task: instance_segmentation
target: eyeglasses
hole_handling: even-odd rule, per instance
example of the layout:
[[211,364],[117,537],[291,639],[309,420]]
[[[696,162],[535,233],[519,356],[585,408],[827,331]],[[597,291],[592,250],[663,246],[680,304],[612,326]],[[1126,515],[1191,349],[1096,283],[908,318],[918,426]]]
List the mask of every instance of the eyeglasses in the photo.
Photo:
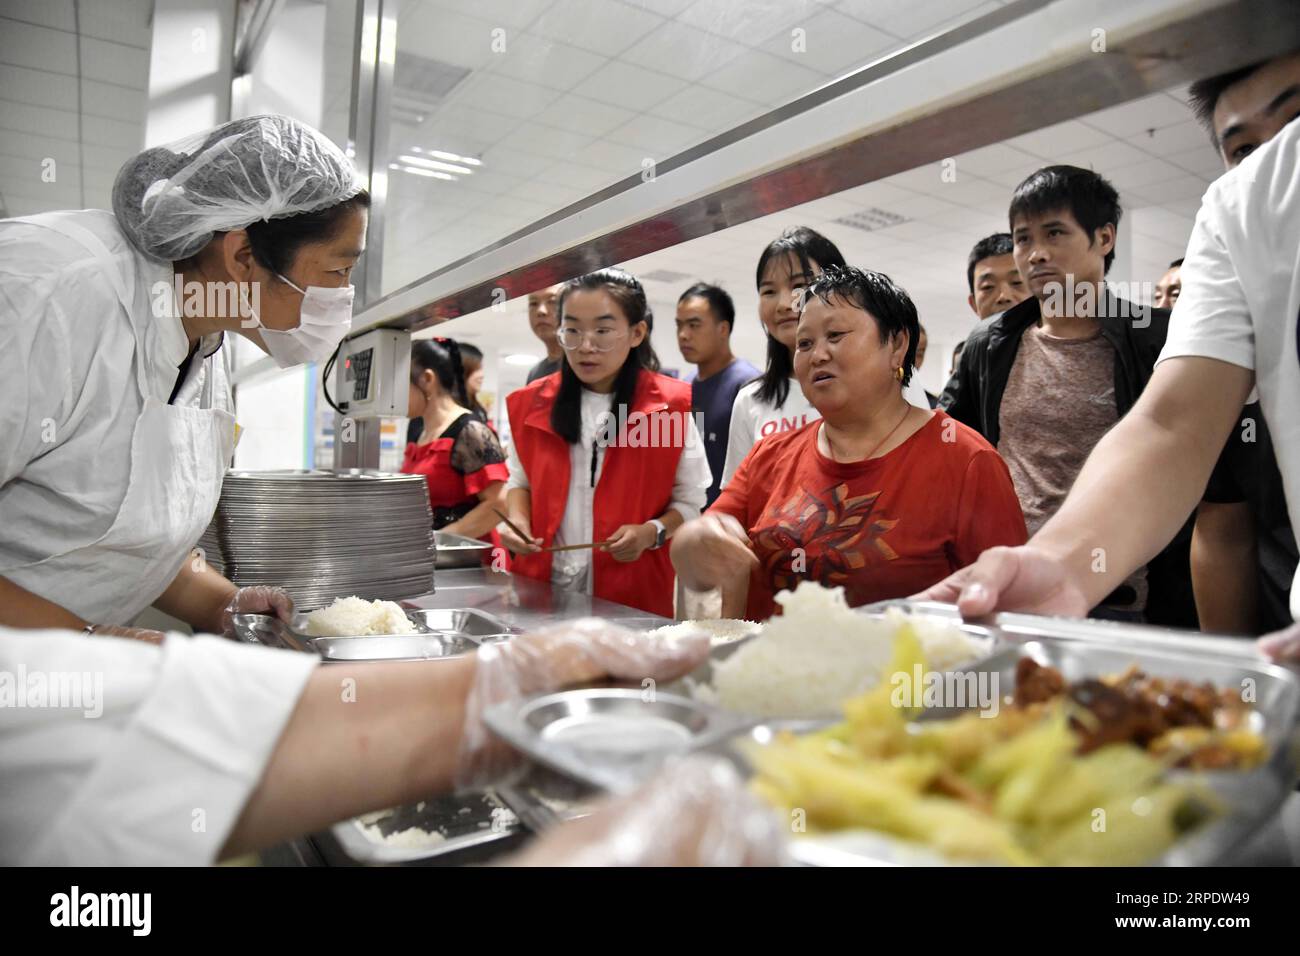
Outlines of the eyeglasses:
[[625,331],[608,328],[600,328],[585,333],[576,327],[566,327],[560,329],[556,336],[562,348],[568,351],[576,351],[583,345],[584,341],[593,349],[598,352],[609,352],[614,350],[627,334]]

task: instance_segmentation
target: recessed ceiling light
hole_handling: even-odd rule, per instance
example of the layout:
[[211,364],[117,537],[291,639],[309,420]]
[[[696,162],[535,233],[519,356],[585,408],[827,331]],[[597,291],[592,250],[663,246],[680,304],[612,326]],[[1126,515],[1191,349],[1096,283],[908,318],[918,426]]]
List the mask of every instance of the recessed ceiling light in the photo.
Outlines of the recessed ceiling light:
[[424,168],[441,170],[447,172],[469,175],[474,172],[468,167],[425,158],[420,156],[408,155],[399,156],[399,161]]

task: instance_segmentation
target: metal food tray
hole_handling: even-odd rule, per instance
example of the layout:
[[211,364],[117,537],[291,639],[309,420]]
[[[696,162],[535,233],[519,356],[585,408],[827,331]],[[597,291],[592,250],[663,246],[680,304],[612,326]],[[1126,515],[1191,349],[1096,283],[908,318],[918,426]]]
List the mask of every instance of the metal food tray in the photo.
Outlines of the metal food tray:
[[494,547],[490,543],[464,536],[442,531],[434,531],[435,549],[435,567],[444,569],[477,567],[482,563],[483,553]]
[[[439,858],[464,855],[472,851],[489,852],[489,844],[519,837],[522,829],[517,817],[495,792],[490,790],[477,793],[434,797],[420,803],[351,819],[334,825],[326,834],[337,847],[330,847],[343,857],[342,862],[371,865],[398,864],[435,861]],[[416,831],[405,846],[385,841],[385,835]]]
[[485,711],[484,720],[493,732],[538,763],[589,786],[617,793],[627,792],[655,773],[668,758],[711,745],[757,722],[676,694],[619,688],[588,688],[541,694],[522,701],[506,701]]
[[495,616],[474,608],[447,608],[443,609],[403,609],[416,628],[416,634],[343,637],[314,637],[304,633],[305,615],[297,615],[291,627],[273,616],[255,614],[235,615],[233,622],[235,635],[246,642],[318,654],[325,663],[351,663],[367,661],[403,661],[449,659],[472,652],[482,644],[511,639],[518,631]]
[[[1224,803],[1224,813],[1184,836],[1149,866],[1209,865],[1227,860],[1279,812],[1300,777],[1300,673],[1263,659],[1250,641],[1114,622],[1052,618],[1020,614],[998,614],[981,626],[995,638],[995,652],[956,671],[997,674],[1000,690],[1014,690],[1016,664],[1025,655],[1061,671],[1067,682],[1118,674],[1135,664],[1153,676],[1212,682],[1217,688],[1240,687],[1249,679],[1254,691],[1252,727],[1268,745],[1267,762],[1252,770],[1192,771],[1175,769],[1168,772],[1167,779],[1199,785]],[[798,839],[790,844],[795,860],[814,865],[921,865],[946,862],[930,849],[867,830]],[[753,772],[740,747],[744,741],[764,742],[780,729],[810,730],[833,722],[766,721],[702,749],[728,758],[744,775]],[[955,606],[927,602],[891,601],[860,609],[866,613],[882,613],[887,606],[901,607],[915,614],[960,622]],[[928,710],[919,720],[949,719],[962,711],[950,708]]]

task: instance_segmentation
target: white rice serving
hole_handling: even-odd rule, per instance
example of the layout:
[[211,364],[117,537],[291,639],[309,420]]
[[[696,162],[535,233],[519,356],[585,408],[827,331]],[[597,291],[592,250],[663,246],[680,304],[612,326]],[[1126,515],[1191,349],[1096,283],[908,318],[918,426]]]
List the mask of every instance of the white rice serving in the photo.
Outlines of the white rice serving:
[[762,717],[805,718],[833,718],[840,715],[842,702],[879,684],[892,658],[895,633],[904,620],[912,624],[932,670],[947,670],[981,656],[989,647],[945,621],[910,615],[899,609],[890,609],[884,621],[856,612],[846,604],[843,588],[826,588],[815,582],[804,581],[792,592],[782,592],[775,597],[785,612],[763,624],[761,633],[723,660],[712,662],[712,685],[695,685],[694,695],[731,711]]
[[709,635],[713,645],[730,643],[758,633],[762,630],[762,625],[752,621],[735,619],[700,619],[686,621],[653,629],[648,633],[662,637],[682,637],[696,631],[703,631]]
[[330,606],[309,613],[306,618],[306,634],[316,637],[341,637],[407,634],[415,633],[417,629],[410,619],[397,603],[390,601],[368,601],[355,596],[336,598]]

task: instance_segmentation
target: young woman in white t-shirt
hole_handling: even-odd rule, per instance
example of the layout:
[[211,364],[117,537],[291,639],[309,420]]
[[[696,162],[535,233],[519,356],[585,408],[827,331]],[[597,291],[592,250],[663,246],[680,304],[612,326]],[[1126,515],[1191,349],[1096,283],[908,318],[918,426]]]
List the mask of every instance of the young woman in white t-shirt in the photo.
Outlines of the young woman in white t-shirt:
[[[725,486],[755,444],[769,435],[797,429],[821,417],[802,392],[794,376],[793,358],[799,315],[795,308],[795,300],[817,275],[830,268],[846,266],[845,259],[833,242],[809,227],[788,228],[764,249],[757,264],[756,279],[759,296],[759,317],[767,334],[767,360],[764,374],[738,391],[732,413],[725,462],[720,486]],[[910,404],[929,409],[923,390],[914,380],[903,392]]]

